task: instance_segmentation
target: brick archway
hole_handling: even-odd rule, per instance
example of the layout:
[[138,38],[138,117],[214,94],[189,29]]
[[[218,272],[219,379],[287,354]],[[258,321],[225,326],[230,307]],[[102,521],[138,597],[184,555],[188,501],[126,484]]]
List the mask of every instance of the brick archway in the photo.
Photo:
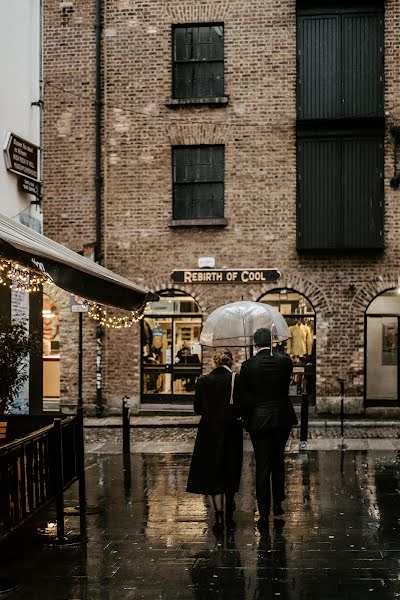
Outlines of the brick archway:
[[355,318],[363,324],[364,322],[364,315],[369,305],[376,297],[389,290],[399,287],[400,277],[398,274],[390,273],[383,276],[381,276],[374,280],[369,282],[358,290],[355,294],[350,304],[350,308]]
[[249,296],[256,301],[266,294],[273,290],[284,288],[291,289],[305,296],[311,303],[315,311],[316,315],[328,315],[331,311],[331,305],[325,293],[317,284],[298,275],[292,275],[288,274],[281,277],[278,283],[270,283],[258,288],[254,287],[250,289]]
[[186,285],[178,284],[161,278],[149,281],[149,286],[151,290],[157,293],[161,293],[165,290],[176,290],[186,294],[192,297],[196,301],[199,306],[201,312],[205,315],[207,314],[207,302],[206,295],[201,291],[193,286],[185,284]]

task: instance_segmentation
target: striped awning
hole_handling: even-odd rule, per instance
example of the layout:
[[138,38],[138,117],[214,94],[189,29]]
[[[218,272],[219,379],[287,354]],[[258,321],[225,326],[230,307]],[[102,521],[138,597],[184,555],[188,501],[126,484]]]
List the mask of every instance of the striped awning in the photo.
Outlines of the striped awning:
[[29,268],[46,274],[58,286],[66,290],[89,300],[127,310],[137,310],[147,301],[159,298],[144,288],[59,244],[47,237],[27,227],[0,213],[0,257],[16,261]]

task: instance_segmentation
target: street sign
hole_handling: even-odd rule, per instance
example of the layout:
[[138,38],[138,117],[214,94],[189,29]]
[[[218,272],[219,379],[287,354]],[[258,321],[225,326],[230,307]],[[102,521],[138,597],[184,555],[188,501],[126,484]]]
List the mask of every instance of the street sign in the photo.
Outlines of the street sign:
[[70,294],[70,309],[72,313],[85,313],[89,312],[89,307],[88,305],[83,298],[79,297],[78,295]]
[[39,181],[39,147],[24,139],[8,131],[6,138],[4,148],[6,165],[7,169],[19,175],[27,177],[36,181]]
[[171,278],[174,282],[183,283],[256,283],[275,282],[279,280],[280,276],[280,272],[276,269],[211,269],[206,268],[202,269],[192,270],[172,271]]
[[41,197],[41,186],[40,182],[29,179],[21,175],[18,179],[19,187],[21,191],[31,194],[35,196],[40,199]]

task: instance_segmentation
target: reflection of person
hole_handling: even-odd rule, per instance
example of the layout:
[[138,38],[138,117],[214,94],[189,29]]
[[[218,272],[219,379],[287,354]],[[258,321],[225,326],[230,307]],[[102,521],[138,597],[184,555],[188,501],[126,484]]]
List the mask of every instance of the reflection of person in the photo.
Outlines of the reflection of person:
[[214,532],[218,533],[224,530],[224,495],[225,497],[225,524],[228,529],[234,529],[233,513],[235,508],[234,496],[239,488],[243,454],[243,446],[242,425],[235,415],[236,407],[234,400],[235,376],[231,370],[233,359],[229,349],[225,348],[215,352],[214,359],[216,367],[210,374],[200,377],[196,383],[194,406],[195,412],[201,416],[193,454],[187,486],[187,492],[203,494],[212,496],[215,512],[215,519]]
[[267,527],[271,503],[271,482],[272,484],[273,508],[275,517],[284,513],[281,503],[285,498],[285,478],[284,455],[285,446],[290,434],[292,425],[298,422],[288,394],[289,383],[292,371],[292,363],[290,358],[272,350],[272,339],[270,330],[263,328],[255,331],[254,338],[257,354],[242,364],[239,381],[241,409],[245,419],[245,425],[250,434],[254,450],[256,463],[256,494],[260,518],[257,525],[260,530]]
[[[284,529],[285,521],[278,519],[274,520],[273,535],[272,540],[269,531],[263,531],[260,540],[258,548],[257,571],[257,587],[255,597],[260,598],[270,598],[278,595],[280,599],[285,600],[290,597],[288,576],[287,572],[286,539],[284,535]],[[265,574],[268,573],[268,578]]]
[[211,597],[230,598],[234,598],[238,600],[245,600],[246,596],[246,590],[244,572],[242,566],[240,553],[236,546],[233,535],[229,535],[224,543],[223,538],[218,538],[218,543],[214,549],[201,552],[194,556],[195,560],[190,568],[190,573],[193,584],[193,598],[200,600],[205,600]]

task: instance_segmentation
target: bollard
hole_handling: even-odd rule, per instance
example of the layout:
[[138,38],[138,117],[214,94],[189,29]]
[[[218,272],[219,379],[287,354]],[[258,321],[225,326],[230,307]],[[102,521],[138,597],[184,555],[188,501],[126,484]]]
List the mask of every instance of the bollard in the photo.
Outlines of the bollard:
[[129,400],[129,396],[124,396],[122,400],[123,401],[122,412],[122,426],[123,448],[123,455],[127,455],[130,454],[130,417]]
[[343,444],[344,432],[344,403],[345,387],[345,383],[347,383],[347,379],[345,378],[340,377],[336,379],[338,381],[340,385],[341,403],[340,407],[341,429],[341,434],[342,442]]
[[309,409],[309,394],[302,394],[301,406],[300,427],[300,440],[299,449],[301,450],[306,449],[308,438],[308,431]]

